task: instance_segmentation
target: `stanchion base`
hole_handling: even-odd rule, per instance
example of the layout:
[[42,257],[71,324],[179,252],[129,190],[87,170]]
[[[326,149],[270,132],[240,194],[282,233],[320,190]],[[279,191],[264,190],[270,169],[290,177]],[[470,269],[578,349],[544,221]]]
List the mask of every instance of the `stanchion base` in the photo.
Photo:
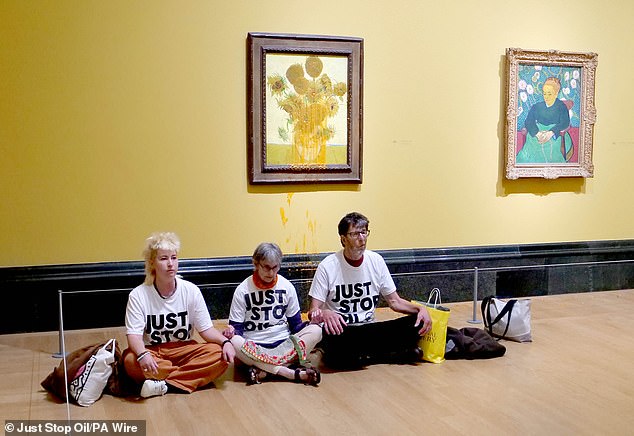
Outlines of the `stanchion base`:
[[483,321],[476,319],[471,319],[466,321],[469,323],[472,324],[479,324]]

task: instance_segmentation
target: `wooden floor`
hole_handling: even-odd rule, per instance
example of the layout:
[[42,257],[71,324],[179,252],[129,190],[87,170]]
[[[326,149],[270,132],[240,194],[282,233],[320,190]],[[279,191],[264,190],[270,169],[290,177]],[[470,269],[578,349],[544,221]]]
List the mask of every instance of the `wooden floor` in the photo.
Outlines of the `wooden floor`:
[[[143,400],[124,399],[106,396],[90,407],[70,406],[71,419],[146,419],[148,435],[352,435],[411,435],[415,434],[470,435],[634,435],[634,290],[533,297],[533,343],[505,343],[507,350],[505,357],[489,360],[449,361],[439,364],[422,363],[415,365],[376,365],[361,371],[323,374],[322,383],[318,388],[273,380],[256,386],[245,386],[243,380],[230,369],[217,383],[217,387],[185,395],[174,394]],[[52,333],[0,335],[0,419],[67,420],[67,406],[42,390],[39,384],[60,360],[50,357],[58,348],[58,335]],[[68,351],[111,336],[124,340],[123,329],[67,331],[66,347]],[[472,318],[472,302],[451,304],[450,325],[457,328],[468,326],[467,320]]]

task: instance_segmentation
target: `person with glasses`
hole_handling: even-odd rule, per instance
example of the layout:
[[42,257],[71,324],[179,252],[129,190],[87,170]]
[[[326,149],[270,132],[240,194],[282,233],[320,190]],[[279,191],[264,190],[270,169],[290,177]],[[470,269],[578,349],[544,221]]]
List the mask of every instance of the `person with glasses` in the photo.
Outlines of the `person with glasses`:
[[[366,248],[367,240],[370,233],[368,218],[356,211],[343,216],[338,225],[338,229],[342,250],[329,255],[320,262],[314,275],[309,294],[311,301],[309,312],[310,319],[323,325],[323,341],[318,345],[327,366],[353,368],[386,361],[413,361],[419,358],[416,352],[419,338],[430,330],[432,321],[426,308],[412,303],[400,297],[386,264],[381,255]],[[375,313],[381,296],[393,311],[409,315],[390,321],[376,322]]]
[[321,376],[318,368],[311,367],[307,360],[309,354],[322,337],[322,330],[319,324],[304,322],[301,317],[299,300],[294,286],[289,280],[278,274],[282,260],[282,252],[277,244],[264,242],[255,249],[252,258],[254,272],[237,287],[234,293],[229,313],[229,325],[223,334],[230,339],[239,360],[248,366],[248,384],[257,384],[269,373],[292,381],[315,386],[319,384]]

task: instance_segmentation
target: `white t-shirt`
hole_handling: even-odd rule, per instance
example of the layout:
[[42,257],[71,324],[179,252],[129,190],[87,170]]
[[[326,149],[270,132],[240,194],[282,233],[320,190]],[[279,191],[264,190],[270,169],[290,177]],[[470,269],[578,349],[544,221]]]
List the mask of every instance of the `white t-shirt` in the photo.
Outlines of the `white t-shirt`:
[[173,295],[165,299],[161,297],[153,285],[141,285],[135,288],[130,292],[127,305],[125,321],[127,334],[142,335],[145,345],[155,345],[170,342],[190,340],[193,327],[200,333],[214,326],[200,289],[190,282],[177,277],[176,281],[177,287]]
[[230,310],[229,321],[243,323],[244,330],[243,335],[245,339],[253,340],[257,343],[271,343],[287,339],[290,334],[287,318],[291,317],[300,311],[299,301],[293,284],[279,274],[277,282],[273,288],[266,290],[261,289],[256,286],[252,275],[245,280],[235,289]]
[[344,320],[349,324],[374,321],[374,315],[375,309],[378,305],[380,295],[386,296],[396,291],[396,287],[384,260],[379,254],[369,250],[365,250],[362,264],[358,268],[351,265],[345,260],[342,250],[326,257],[318,266],[314,276],[309,294],[313,298],[325,302],[325,308],[335,311],[343,316]]

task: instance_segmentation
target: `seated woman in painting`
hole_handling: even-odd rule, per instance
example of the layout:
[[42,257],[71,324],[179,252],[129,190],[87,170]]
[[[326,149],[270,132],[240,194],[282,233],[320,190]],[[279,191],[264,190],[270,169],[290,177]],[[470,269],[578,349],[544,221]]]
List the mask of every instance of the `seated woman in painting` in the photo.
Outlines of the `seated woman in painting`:
[[569,109],[564,102],[557,98],[561,85],[560,81],[555,77],[549,77],[545,82],[542,88],[544,101],[536,103],[532,106],[525,121],[525,127],[527,132],[526,141],[523,147],[516,156],[516,163],[565,163],[573,145],[570,135],[565,131],[570,125]]

